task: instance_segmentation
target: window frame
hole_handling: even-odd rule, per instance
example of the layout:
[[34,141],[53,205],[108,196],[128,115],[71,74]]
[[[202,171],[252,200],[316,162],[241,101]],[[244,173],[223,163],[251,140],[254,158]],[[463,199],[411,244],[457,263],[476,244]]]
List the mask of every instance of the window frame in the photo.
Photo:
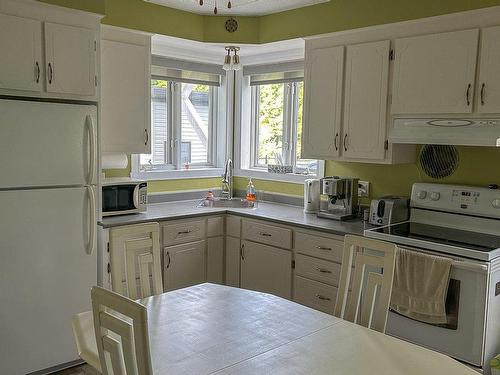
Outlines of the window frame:
[[[132,163],[131,177],[149,180],[157,180],[199,177],[212,177],[219,176],[222,172],[219,161],[220,157],[216,137],[223,122],[220,118],[218,105],[221,92],[222,86],[207,85],[205,82],[195,82],[188,80],[172,80],[167,77],[158,75],[152,75],[150,80],[162,80],[167,82],[166,102],[167,108],[167,144],[166,163],[162,164],[158,164],[147,170],[142,167],[140,158],[140,154],[132,155]],[[190,163],[189,169],[183,168],[183,164],[181,159],[182,129],[182,83],[201,84],[206,84],[209,88],[208,142],[207,147],[207,163]],[[155,132],[152,130],[152,145],[154,145]],[[224,81],[223,76],[220,81]],[[150,120],[153,121],[153,115]]]
[[305,81],[302,79],[297,79],[284,82],[266,82],[262,84],[250,86],[251,94],[251,109],[250,132],[250,170],[254,170],[274,176],[275,174],[267,172],[267,165],[263,164],[259,164],[258,153],[259,155],[259,141],[260,97],[260,87],[265,84],[283,84],[283,111],[282,148],[282,153],[284,164],[293,166],[294,172],[283,176],[305,176],[306,178],[323,177],[324,162],[317,160],[318,169],[315,174],[309,174],[297,173],[297,167],[299,172],[304,172],[307,170],[296,166],[299,159],[297,155],[298,127],[299,89],[300,84]]

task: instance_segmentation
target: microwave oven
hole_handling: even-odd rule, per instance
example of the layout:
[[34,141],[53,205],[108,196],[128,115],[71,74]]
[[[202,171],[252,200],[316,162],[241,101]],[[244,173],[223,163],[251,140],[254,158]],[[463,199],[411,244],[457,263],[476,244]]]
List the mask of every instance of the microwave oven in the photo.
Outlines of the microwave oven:
[[102,216],[110,216],[137,213],[146,211],[147,205],[147,182],[142,180],[138,180],[127,178],[109,178],[104,180],[102,186]]

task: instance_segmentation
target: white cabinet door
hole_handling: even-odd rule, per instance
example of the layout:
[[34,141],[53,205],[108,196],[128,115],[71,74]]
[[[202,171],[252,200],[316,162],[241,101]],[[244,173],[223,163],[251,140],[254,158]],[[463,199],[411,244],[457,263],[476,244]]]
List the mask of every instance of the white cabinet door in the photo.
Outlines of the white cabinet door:
[[32,102],[16,100],[0,100],[0,122],[1,126],[0,147],[0,160],[4,161],[0,166],[0,188],[31,187],[97,184],[97,170],[96,166],[97,154],[97,106],[54,103]]
[[45,33],[46,75],[47,91],[53,93],[68,94],[72,94],[84,96],[94,96],[96,92],[96,38],[94,30],[71,26],[49,23],[44,24]]
[[390,40],[377,42],[347,46],[345,92],[343,130],[343,156],[347,158],[383,160],[385,156],[385,148],[387,121],[387,106],[389,62]]
[[226,237],[225,244],[225,284],[229,286],[238,287],[240,286],[240,239],[232,237]]
[[302,157],[314,159],[333,159],[339,156],[340,148],[340,129],[341,113],[344,46],[311,50],[306,53],[305,76],[304,111],[302,142]]
[[474,92],[478,39],[478,29],[468,30],[414,37],[399,39],[395,40],[395,62],[393,84],[392,113],[397,114],[467,113],[472,113]]
[[224,271],[224,241],[223,237],[215,237],[207,239],[207,282],[222,284],[224,280],[223,281]]
[[482,32],[482,42],[480,62],[479,79],[478,112],[483,113],[500,113],[500,31],[500,27],[485,28]]
[[206,241],[195,242],[174,246],[164,248],[164,290],[168,291],[190,286],[199,284],[205,282],[205,251]]
[[42,90],[42,74],[43,66],[41,49],[42,49],[41,21],[0,14],[0,88],[7,89],[34,91],[38,92]]
[[279,249],[271,246],[259,244],[248,241],[243,241],[241,251],[241,287],[247,289],[270,293],[287,299],[291,299],[291,280],[292,270],[291,265],[292,255],[291,251]]
[[108,40],[101,40],[101,97],[102,119],[102,152],[116,152],[139,153],[147,154],[151,152],[150,131],[150,116],[151,112],[150,93],[150,47]]

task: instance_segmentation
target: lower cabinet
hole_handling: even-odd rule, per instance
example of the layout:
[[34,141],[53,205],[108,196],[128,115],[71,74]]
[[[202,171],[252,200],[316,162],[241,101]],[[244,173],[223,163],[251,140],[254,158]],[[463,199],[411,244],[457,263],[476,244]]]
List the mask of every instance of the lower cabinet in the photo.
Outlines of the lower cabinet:
[[207,275],[206,282],[212,283],[223,284],[224,280],[224,238],[222,237],[207,238]]
[[205,256],[206,240],[194,242],[164,248],[164,290],[169,291],[194,285],[202,283],[206,281],[205,268]]
[[326,313],[333,314],[336,301],[337,292],[337,288],[317,281],[312,280],[296,275],[294,278],[294,296],[293,301]]
[[249,241],[242,241],[241,250],[241,287],[247,289],[270,293],[284,298],[291,299],[292,259],[292,251],[285,250],[270,246],[256,243]]

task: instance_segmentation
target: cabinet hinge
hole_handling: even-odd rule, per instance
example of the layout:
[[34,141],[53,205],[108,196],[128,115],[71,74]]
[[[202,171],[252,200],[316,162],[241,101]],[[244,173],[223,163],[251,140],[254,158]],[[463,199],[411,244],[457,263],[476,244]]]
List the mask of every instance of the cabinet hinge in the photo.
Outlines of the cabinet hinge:
[[292,260],[291,264],[291,268],[294,269],[295,269],[295,260]]
[[111,267],[109,262],[107,265],[107,273],[110,274],[111,272]]
[[389,53],[389,58],[392,62],[395,58],[394,53],[394,49],[391,49]]
[[389,146],[389,144],[388,140],[385,140],[384,145],[384,149],[387,150],[388,150]]

